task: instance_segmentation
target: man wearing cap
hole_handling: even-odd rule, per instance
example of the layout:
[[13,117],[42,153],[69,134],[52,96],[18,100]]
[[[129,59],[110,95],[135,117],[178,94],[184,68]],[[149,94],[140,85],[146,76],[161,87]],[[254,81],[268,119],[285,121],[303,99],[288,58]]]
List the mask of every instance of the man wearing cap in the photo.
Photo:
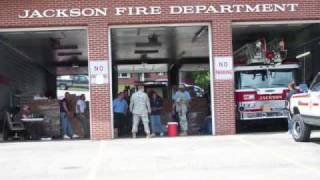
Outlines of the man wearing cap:
[[186,134],[187,136],[188,126],[187,116],[188,108],[188,104],[190,99],[183,90],[184,90],[184,86],[183,85],[179,85],[179,89],[178,90],[175,94],[173,100],[174,98],[174,108],[176,111],[179,117],[179,122],[181,130],[181,135],[185,136]]
[[148,114],[151,113],[150,101],[148,96],[144,91],[144,87],[141,85],[138,86],[138,91],[134,93],[133,94],[130,101],[130,105],[129,108],[133,115],[132,135],[133,138],[136,138],[136,134],[138,130],[138,126],[141,118],[143,123],[146,136],[148,139],[150,137],[150,133],[149,124]]

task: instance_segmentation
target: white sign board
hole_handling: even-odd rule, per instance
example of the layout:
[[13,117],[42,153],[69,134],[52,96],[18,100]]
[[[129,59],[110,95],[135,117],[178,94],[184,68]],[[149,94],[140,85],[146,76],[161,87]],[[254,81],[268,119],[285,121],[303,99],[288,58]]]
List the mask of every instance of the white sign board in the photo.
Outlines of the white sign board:
[[215,79],[218,80],[232,80],[233,78],[234,73],[233,68],[233,58],[230,56],[225,56],[227,57],[220,56],[222,57],[216,57],[214,58],[215,66]]
[[108,61],[102,61],[98,60],[100,61],[89,61],[90,63],[90,80],[91,84],[107,84],[109,83],[108,79],[109,79]]

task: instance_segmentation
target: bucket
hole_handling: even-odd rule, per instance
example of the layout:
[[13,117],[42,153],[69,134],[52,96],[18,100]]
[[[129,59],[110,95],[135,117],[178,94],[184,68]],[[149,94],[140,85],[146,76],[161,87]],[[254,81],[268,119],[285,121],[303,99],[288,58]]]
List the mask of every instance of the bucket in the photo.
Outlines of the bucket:
[[176,122],[168,122],[167,127],[167,133],[169,137],[177,136],[178,127],[178,123]]

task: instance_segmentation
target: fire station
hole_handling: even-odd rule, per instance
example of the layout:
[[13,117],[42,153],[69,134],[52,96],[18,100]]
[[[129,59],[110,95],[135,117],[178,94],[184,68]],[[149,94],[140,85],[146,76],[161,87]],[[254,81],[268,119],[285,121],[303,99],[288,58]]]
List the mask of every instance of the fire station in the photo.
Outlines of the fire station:
[[[116,0],[105,1],[99,0],[68,0],[38,1],[0,1],[0,132],[2,139],[48,139],[61,138],[64,128],[72,127],[72,134],[77,134],[76,138],[86,138],[96,140],[129,137],[132,124],[130,113],[127,109],[125,122],[119,123],[114,114],[116,108],[114,102],[120,93],[130,106],[130,98],[138,85],[143,85],[146,93],[155,93],[162,99],[161,122],[165,130],[168,123],[178,121],[173,108],[175,91],[181,86],[188,92],[191,99],[188,106],[188,135],[227,135],[254,131],[255,124],[260,124],[260,130],[264,131],[275,124],[286,123],[286,98],[289,82],[308,83],[320,69],[317,60],[320,55],[320,30],[319,1],[287,0],[282,1],[272,0],[211,1],[153,0],[144,1]],[[67,111],[68,124],[63,123],[61,113]],[[67,92],[69,96],[66,107],[61,102]]]

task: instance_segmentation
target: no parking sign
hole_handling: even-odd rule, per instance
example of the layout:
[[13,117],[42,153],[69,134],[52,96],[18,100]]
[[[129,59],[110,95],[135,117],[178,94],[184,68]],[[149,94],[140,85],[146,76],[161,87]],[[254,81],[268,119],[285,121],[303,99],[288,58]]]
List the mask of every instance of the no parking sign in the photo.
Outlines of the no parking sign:
[[233,58],[229,56],[223,56],[219,57],[215,57],[214,59],[215,65],[215,79],[218,80],[232,80],[233,78]]
[[98,60],[94,61],[90,61],[90,79],[91,84],[107,84],[109,83],[108,78],[109,78],[108,61],[101,60]]

